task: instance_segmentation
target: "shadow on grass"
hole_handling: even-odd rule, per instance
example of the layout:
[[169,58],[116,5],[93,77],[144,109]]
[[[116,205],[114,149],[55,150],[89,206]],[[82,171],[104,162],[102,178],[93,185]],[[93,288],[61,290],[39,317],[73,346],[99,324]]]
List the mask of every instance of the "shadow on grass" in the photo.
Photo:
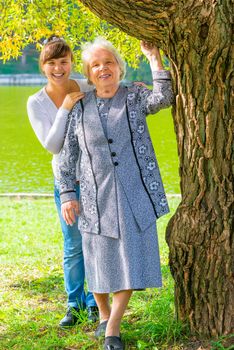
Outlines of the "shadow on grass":
[[[80,325],[66,331],[59,328],[54,317],[47,314],[43,315],[35,314],[35,319],[27,322],[15,319],[15,322],[11,321],[11,327],[0,336],[0,346],[1,350],[8,350],[12,349],[17,350],[57,350],[61,349],[66,350],[99,350],[103,349],[103,339],[97,340],[94,338],[93,333],[96,326],[92,325],[92,326],[85,321]],[[160,350],[165,349],[169,350],[169,345],[161,347],[160,344],[165,343],[165,337],[160,337],[159,333],[157,339],[155,339],[153,322],[148,322],[147,326],[144,322],[137,322],[137,325],[131,324],[131,328],[125,320],[122,329],[122,337],[125,343],[125,349],[132,350],[155,349]],[[150,327],[152,331],[148,331]],[[147,330],[145,334],[143,333]]]
[[49,276],[32,280],[18,280],[17,283],[10,284],[9,287],[13,289],[18,289],[30,291],[35,291],[33,292],[41,294],[46,293],[51,293],[51,291],[56,291],[60,293],[64,293],[64,283],[63,276],[61,275],[51,275]]
[[[0,346],[1,350],[8,350],[12,349],[17,350],[57,350],[61,349],[66,350],[80,350],[102,349],[101,342],[96,340],[92,337],[93,329],[89,328],[85,323],[68,330],[64,330],[58,327],[57,323],[53,317],[48,314],[43,315],[35,314],[36,319],[28,321],[18,319],[12,320],[10,328],[1,334],[0,339]],[[85,327],[86,332],[82,331]]]

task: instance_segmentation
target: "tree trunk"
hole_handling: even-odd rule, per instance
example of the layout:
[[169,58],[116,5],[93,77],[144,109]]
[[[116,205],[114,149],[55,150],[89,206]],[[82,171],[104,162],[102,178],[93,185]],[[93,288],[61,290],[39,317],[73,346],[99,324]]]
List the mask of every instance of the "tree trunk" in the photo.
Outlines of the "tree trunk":
[[169,45],[170,56],[174,65],[174,74],[177,96],[174,118],[178,144],[178,150],[180,161],[180,170],[182,202],[167,227],[167,240],[170,250],[170,266],[175,282],[175,299],[178,317],[182,320],[189,320],[191,330],[203,334],[215,336],[232,332],[234,328],[233,321],[234,300],[233,275],[233,255],[234,206],[234,121],[231,112],[231,86],[234,82],[233,75],[233,53],[231,49],[232,36],[231,27],[231,19],[227,1],[220,5],[205,7],[187,7],[184,12],[189,14],[175,23]]
[[182,201],[168,225],[166,238],[170,249],[170,266],[175,282],[175,301],[177,314],[180,320],[189,322],[191,330],[202,335],[215,336],[233,332],[234,289],[233,280],[233,257],[234,207],[234,123],[231,99],[231,89],[234,85],[232,39],[232,20],[233,16],[231,0],[215,1],[194,1],[178,2],[174,5],[168,1],[134,0],[127,1],[121,0],[85,0],[81,1],[101,17],[116,25],[133,36],[152,41],[162,48],[171,60],[174,89],[176,94],[176,103],[173,114],[179,153]]

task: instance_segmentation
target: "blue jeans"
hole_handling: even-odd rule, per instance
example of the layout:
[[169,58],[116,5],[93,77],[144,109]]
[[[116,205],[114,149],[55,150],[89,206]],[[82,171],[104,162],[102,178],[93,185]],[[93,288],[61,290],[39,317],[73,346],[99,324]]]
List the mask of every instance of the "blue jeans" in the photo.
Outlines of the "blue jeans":
[[[90,292],[85,293],[84,286],[85,275],[83,254],[82,249],[82,237],[78,228],[78,217],[76,223],[71,226],[66,224],[61,214],[61,205],[59,191],[59,184],[55,179],[54,193],[54,197],[59,217],[64,239],[64,261],[63,265],[64,269],[64,277],[65,287],[68,297],[68,306],[73,307],[78,307],[83,308],[85,307],[96,306],[96,303],[92,293]],[[79,199],[79,185],[76,186],[77,199]]]

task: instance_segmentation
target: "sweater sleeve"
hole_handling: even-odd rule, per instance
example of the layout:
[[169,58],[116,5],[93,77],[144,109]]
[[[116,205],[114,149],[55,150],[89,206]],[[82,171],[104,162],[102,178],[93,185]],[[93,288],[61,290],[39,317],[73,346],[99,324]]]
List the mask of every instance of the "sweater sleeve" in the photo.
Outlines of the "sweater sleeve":
[[70,113],[66,129],[66,135],[63,146],[62,150],[59,156],[59,171],[60,193],[61,203],[63,203],[72,200],[76,200],[75,186],[76,182],[76,168],[79,157],[80,151],[77,134],[76,131],[76,127],[78,104],[77,104]]
[[140,86],[139,88],[140,102],[141,106],[146,109],[146,114],[154,114],[163,108],[167,108],[171,106],[174,101],[174,95],[172,90],[171,77],[170,72],[165,70],[158,71],[152,71],[153,81],[153,90],[148,89]]
[[69,111],[63,108],[59,108],[55,117],[54,123],[51,121],[51,117],[48,112],[46,106],[41,104],[34,96],[30,96],[28,100],[27,105],[27,110],[29,119],[33,129],[36,135],[42,146],[52,153],[55,154],[59,153],[63,145],[65,133],[66,122]]

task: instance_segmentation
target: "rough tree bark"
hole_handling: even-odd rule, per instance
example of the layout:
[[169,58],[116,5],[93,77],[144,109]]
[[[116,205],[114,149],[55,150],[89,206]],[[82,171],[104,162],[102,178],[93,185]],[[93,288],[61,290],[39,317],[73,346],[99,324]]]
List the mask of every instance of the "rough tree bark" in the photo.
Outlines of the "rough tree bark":
[[173,113],[180,163],[181,188],[182,200],[175,214],[170,221],[167,228],[167,240],[170,250],[170,266],[175,282],[175,301],[177,313],[180,320],[189,322],[192,331],[209,336],[215,336],[233,332],[234,289],[233,282],[233,262],[231,254],[233,250],[234,213],[234,119],[231,101],[231,89],[234,85],[232,36],[233,10],[231,0],[191,0],[174,2],[170,0],[94,0],[81,0],[87,6],[100,17],[119,27],[133,36],[155,42],[171,60],[174,88],[176,95],[176,103]]

